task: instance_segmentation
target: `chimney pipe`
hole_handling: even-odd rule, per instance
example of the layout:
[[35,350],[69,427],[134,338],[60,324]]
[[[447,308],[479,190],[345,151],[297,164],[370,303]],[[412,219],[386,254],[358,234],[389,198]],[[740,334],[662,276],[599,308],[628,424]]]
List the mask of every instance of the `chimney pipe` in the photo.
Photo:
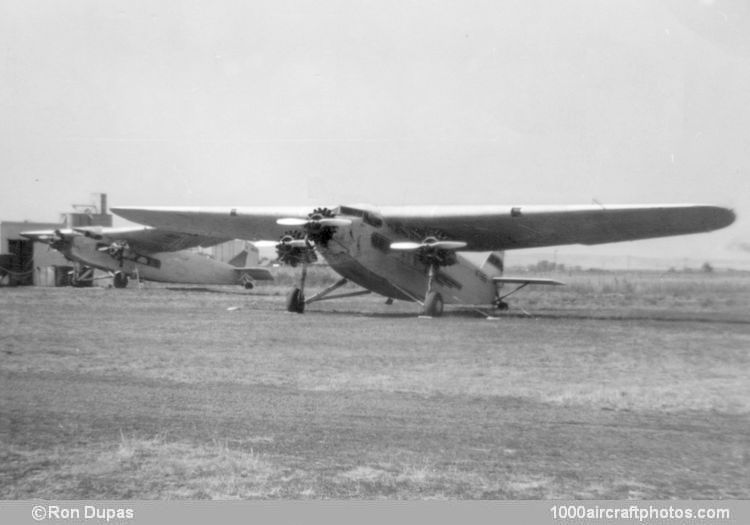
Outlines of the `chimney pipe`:
[[107,212],[107,194],[105,193],[101,193],[103,194],[100,194],[101,203],[100,208],[100,214],[105,215]]

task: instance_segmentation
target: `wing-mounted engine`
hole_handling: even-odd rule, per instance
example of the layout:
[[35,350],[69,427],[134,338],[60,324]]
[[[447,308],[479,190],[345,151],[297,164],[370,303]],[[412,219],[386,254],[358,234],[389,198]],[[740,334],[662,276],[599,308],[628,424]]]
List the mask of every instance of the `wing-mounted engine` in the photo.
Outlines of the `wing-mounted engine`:
[[38,239],[48,243],[50,247],[54,249],[63,253],[70,248],[72,240],[72,235],[64,234],[59,228],[53,231],[53,235],[45,237],[45,239]]
[[98,246],[97,250],[104,252],[117,261],[121,268],[125,259],[133,259],[134,253],[126,241],[115,241],[109,244],[103,243]]
[[395,250],[415,252],[417,259],[428,268],[427,281],[427,289],[423,306],[425,315],[430,317],[442,315],[443,301],[441,294],[433,290],[433,286],[438,270],[442,266],[449,266],[455,264],[457,260],[455,252],[467,246],[467,242],[450,240],[441,235],[431,235],[418,242],[408,241],[391,243],[390,249]]
[[313,246],[305,237],[304,233],[298,230],[290,230],[285,232],[276,246],[277,260],[283,264],[295,267],[301,264],[309,264],[315,262],[317,259]]
[[417,259],[423,264],[428,267],[435,266],[450,266],[457,262],[455,251],[466,247],[467,243],[460,241],[453,241],[445,239],[441,239],[436,236],[430,236],[419,242],[411,242],[411,241],[391,243],[390,248],[394,250],[407,251],[411,251],[415,252]]

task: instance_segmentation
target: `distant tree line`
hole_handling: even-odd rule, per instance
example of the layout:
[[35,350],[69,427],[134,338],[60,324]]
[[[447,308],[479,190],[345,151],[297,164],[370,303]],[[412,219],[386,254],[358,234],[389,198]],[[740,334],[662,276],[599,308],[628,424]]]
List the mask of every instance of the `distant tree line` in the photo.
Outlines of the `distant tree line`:
[[[601,272],[607,272],[609,271],[601,268],[589,268],[584,270],[580,265],[572,266],[567,266],[564,264],[546,260],[542,260],[534,264],[527,265],[522,269],[530,273],[551,273],[555,272],[559,273],[566,272],[592,272],[596,273]],[[680,272],[687,273],[695,273],[699,272],[706,273],[714,273],[714,267],[710,262],[706,261],[699,269],[685,267],[679,270],[674,267],[668,268],[667,273],[676,273]]]

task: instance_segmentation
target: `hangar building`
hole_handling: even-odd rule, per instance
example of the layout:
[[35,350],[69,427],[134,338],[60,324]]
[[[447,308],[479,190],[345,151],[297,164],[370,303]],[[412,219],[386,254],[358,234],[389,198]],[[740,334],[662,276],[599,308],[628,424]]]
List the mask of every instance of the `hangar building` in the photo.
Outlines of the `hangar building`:
[[112,226],[112,215],[107,213],[107,194],[101,194],[99,209],[94,205],[74,205],[74,212],[63,214],[59,223],[45,223],[26,221],[0,221],[0,285],[29,285],[58,286],[63,284],[73,265],[59,252],[40,242],[35,242],[20,235],[24,231],[59,229],[83,226]]

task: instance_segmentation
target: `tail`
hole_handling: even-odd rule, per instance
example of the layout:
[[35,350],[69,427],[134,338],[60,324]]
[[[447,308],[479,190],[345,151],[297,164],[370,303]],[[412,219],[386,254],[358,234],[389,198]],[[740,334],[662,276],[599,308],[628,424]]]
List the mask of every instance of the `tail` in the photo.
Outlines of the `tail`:
[[504,270],[504,252],[500,251],[490,252],[481,267],[481,271],[489,277],[498,277],[502,275]]
[[247,264],[247,257],[248,253],[247,250],[242,250],[229,261],[228,262],[229,265],[239,268],[244,268]]

